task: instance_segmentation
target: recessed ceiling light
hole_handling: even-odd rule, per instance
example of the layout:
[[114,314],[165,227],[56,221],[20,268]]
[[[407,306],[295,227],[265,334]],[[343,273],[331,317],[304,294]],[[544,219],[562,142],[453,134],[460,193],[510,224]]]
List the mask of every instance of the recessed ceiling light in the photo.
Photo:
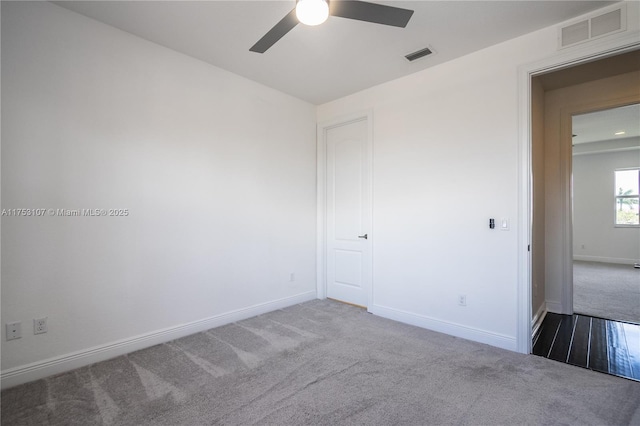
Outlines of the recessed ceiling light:
[[615,135],[623,135],[627,132],[623,131],[618,131],[620,132],[616,132]]

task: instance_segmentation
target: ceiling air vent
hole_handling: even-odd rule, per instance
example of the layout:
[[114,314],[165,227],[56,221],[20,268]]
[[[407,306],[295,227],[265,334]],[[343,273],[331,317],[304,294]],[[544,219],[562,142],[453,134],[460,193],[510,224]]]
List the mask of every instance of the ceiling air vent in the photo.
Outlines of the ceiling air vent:
[[615,9],[597,13],[579,21],[576,21],[559,29],[559,49],[565,48],[597,38],[626,30],[626,3],[618,6]]
[[420,58],[424,57],[433,53],[431,49],[429,48],[425,48],[409,54],[405,56],[407,60],[412,61],[414,61]]

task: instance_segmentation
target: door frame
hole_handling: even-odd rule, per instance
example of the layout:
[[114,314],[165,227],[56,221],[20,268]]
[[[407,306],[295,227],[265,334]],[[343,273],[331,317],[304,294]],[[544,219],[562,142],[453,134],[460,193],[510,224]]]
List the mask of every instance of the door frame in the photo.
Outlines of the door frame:
[[[637,31],[631,31],[610,36],[599,40],[563,50],[547,58],[518,67],[519,126],[518,159],[518,250],[517,313],[516,348],[519,353],[531,354],[532,342],[532,297],[531,293],[532,275],[530,246],[532,233],[532,210],[533,206],[532,177],[532,129],[531,116],[532,94],[531,79],[535,76],[627,52],[640,49],[640,38]],[[570,194],[563,194],[562,217],[562,230],[564,245],[562,252],[563,278],[568,279],[572,277],[572,258],[573,254],[572,239],[571,206],[567,199]],[[563,286],[563,305],[572,299],[572,284]],[[564,170],[562,178],[564,182],[568,171]],[[567,192],[566,188],[561,191]]]
[[[317,124],[317,211],[316,286],[317,298],[324,300],[327,296],[326,270],[327,266],[326,258],[327,242],[326,209],[327,205],[326,196],[327,139],[327,131],[333,128],[365,119],[367,123],[367,153],[366,160],[368,164],[368,176],[370,184],[368,190],[370,205],[371,229],[373,227],[373,112],[371,109],[336,117]],[[367,310],[373,305],[373,260],[374,256],[373,249],[373,230],[369,229],[368,233],[371,245],[371,268],[370,275],[372,280],[369,284]]]
[[566,262],[563,263],[563,283],[561,297],[561,307],[563,313],[572,315],[574,311],[574,297],[573,260],[574,256],[573,249],[574,228],[573,223],[573,157],[571,140],[572,130],[572,117],[576,115],[636,104],[640,101],[638,94],[634,94],[617,98],[595,99],[562,107],[560,111],[560,141],[561,145],[560,156],[564,177],[569,180],[569,187],[562,190],[568,193],[563,198],[565,204],[563,212],[565,217],[564,224],[567,228],[565,232],[564,248],[563,252]]

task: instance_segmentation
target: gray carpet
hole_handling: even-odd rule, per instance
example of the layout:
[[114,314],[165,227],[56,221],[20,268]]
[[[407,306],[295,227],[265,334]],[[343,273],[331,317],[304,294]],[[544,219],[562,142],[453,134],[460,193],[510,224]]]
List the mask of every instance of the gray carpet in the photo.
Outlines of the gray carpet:
[[629,265],[613,264],[597,262],[574,261],[574,312],[598,317],[621,321],[640,323],[640,269],[636,269]]
[[607,425],[640,424],[640,383],[579,368],[531,355],[527,356],[402,324],[371,315],[358,308],[330,301],[317,301],[306,303],[201,333],[2,392],[2,425],[88,425],[105,424],[128,425],[207,425],[212,424],[309,425],[398,425],[455,424],[459,425],[536,424]]

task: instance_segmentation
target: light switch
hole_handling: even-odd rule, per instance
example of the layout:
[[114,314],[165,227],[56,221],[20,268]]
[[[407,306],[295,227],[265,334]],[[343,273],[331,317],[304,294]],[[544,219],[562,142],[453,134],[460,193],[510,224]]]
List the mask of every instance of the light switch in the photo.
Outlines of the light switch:
[[500,229],[503,230],[509,230],[509,219],[502,218],[500,224]]

